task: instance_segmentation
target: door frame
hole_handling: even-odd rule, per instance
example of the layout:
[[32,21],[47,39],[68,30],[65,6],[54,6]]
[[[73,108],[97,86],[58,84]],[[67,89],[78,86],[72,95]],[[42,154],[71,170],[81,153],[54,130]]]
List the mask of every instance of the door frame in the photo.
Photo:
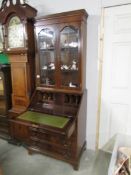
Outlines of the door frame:
[[97,150],[99,146],[99,137],[100,121],[100,116],[101,102],[101,98],[102,82],[102,76],[103,60],[103,48],[104,42],[103,44],[104,38],[104,12],[105,8],[103,6],[101,9],[100,23],[98,27],[98,96],[97,103],[98,101],[97,112],[96,127],[96,140],[95,149]]
[[104,40],[104,17],[105,17],[104,15],[105,9],[110,8],[116,7],[120,6],[131,5],[131,3],[128,3],[124,4],[116,5],[112,6],[102,7],[101,10],[100,21],[100,25],[98,27],[98,96],[97,103],[98,101],[97,109],[96,126],[96,138],[95,149],[98,150],[99,148],[99,140],[100,134],[99,136],[100,124],[100,114],[101,104],[102,82],[102,77],[103,61],[104,57],[103,56]]

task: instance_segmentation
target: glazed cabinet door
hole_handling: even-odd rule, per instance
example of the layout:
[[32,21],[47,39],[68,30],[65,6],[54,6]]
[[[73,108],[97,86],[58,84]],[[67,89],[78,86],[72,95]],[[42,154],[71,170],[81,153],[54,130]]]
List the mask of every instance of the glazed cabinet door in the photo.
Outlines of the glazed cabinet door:
[[79,89],[81,84],[80,81],[80,56],[79,52],[80,48],[80,33],[78,25],[75,25],[70,24],[66,25],[62,25],[60,32],[60,36],[59,34],[60,40],[59,46],[60,48],[60,84],[60,88],[69,89]]
[[38,29],[40,30],[37,30],[37,42],[38,52],[39,60],[37,60],[38,62],[37,80],[37,84],[46,87],[55,87],[56,85],[56,63],[57,65],[56,56],[56,31],[54,27],[52,26],[48,26],[44,27]]
[[78,89],[78,91],[81,87],[81,68],[80,47],[80,27],[79,23],[61,23],[63,24],[59,24],[50,26],[36,27],[37,39],[37,48],[38,52],[37,69],[38,67],[37,76],[37,85],[39,86],[56,88],[61,89]]

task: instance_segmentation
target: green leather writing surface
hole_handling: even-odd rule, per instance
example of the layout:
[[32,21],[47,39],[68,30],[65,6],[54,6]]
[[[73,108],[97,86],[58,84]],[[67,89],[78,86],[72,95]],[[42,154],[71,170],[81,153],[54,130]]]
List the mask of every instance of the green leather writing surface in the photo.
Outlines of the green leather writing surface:
[[60,128],[62,128],[68,123],[69,119],[67,118],[53,115],[45,114],[36,112],[28,111],[24,113],[18,117],[20,119],[36,123],[37,124],[42,124],[55,127]]

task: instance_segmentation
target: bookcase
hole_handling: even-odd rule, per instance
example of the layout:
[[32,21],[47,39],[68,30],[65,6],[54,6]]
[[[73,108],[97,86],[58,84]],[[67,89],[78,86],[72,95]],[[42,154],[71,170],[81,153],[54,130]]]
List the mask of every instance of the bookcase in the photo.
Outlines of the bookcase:
[[68,162],[77,170],[79,166],[80,157],[86,146],[86,121],[87,99],[87,92],[85,86],[86,78],[85,80],[86,64],[86,27],[87,25],[86,20],[88,15],[84,9],[50,15],[36,19],[35,26],[36,50],[36,88],[27,111],[16,118],[11,118],[11,136],[27,144],[27,148],[30,154],[37,152]]

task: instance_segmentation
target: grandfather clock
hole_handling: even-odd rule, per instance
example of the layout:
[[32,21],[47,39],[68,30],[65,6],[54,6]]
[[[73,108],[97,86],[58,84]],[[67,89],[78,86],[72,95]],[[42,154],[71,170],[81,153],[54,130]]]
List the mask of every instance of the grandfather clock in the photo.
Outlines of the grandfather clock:
[[8,54],[10,60],[11,66],[12,91],[12,110],[11,108],[10,113],[12,116],[16,116],[25,111],[28,106],[30,102],[30,98],[34,90],[35,86],[35,54],[34,33],[34,18],[37,13],[37,9],[33,8],[24,2],[25,1],[21,2],[20,0],[16,0],[16,3],[13,3],[13,0],[3,0],[2,3],[0,11],[0,22],[2,26],[4,52]]

